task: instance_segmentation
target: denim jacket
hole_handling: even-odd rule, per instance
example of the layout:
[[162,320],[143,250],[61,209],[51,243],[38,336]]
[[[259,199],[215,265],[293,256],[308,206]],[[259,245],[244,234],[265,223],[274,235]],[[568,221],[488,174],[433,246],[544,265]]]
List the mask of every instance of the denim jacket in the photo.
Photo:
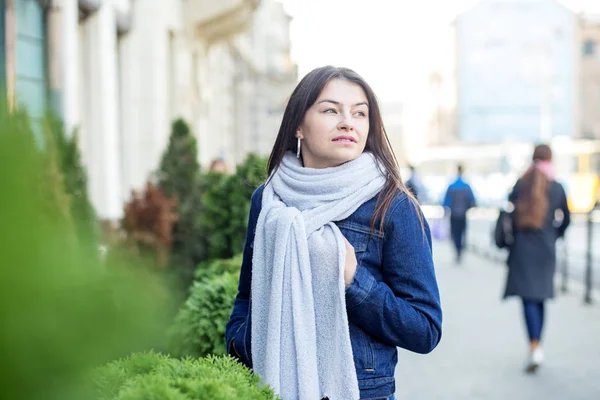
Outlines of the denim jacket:
[[[431,352],[441,340],[442,314],[439,294],[432,257],[431,237],[427,221],[420,221],[421,214],[404,193],[398,192],[386,214],[383,231],[376,229],[371,234],[371,221],[376,206],[377,196],[359,207],[349,218],[335,223],[355,249],[358,265],[353,282],[346,288],[346,302],[351,342],[360,391],[361,399],[387,399],[395,392],[394,372],[398,361],[397,347],[424,354]],[[248,367],[252,369],[250,297],[254,235],[258,217],[261,209],[262,185],[252,195],[251,206],[238,291],[230,319],[226,327],[227,352],[237,358]]]

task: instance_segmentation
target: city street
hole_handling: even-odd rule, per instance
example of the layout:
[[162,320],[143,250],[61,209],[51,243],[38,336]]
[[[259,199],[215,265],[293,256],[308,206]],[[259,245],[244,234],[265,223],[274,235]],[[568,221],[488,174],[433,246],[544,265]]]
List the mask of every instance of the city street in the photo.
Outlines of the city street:
[[453,264],[454,257],[448,242],[438,242],[433,249],[444,311],[443,340],[433,353],[424,356],[400,350],[396,394],[399,399],[450,399],[521,400],[588,400],[600,398],[600,347],[597,342],[600,335],[600,305],[583,305],[581,291],[575,288],[566,295],[561,295],[547,305],[544,347],[547,361],[536,375],[525,374],[524,369],[528,348],[521,307],[517,299],[501,300],[505,276],[505,267],[469,252],[460,266]]

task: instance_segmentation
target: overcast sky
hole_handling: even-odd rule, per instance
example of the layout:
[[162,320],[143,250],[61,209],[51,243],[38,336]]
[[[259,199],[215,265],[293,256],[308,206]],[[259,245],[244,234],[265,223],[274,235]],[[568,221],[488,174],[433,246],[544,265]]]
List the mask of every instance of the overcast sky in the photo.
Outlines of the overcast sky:
[[[281,0],[294,19],[291,26],[292,44],[292,57],[299,66],[301,76],[316,67],[328,64],[350,67],[365,77],[374,88],[379,97],[384,101],[401,100],[419,93],[432,68],[449,63],[449,44],[452,38],[448,29],[450,23],[457,14],[475,4],[476,0]],[[600,0],[561,0],[563,4],[577,12],[583,11],[600,14]]]

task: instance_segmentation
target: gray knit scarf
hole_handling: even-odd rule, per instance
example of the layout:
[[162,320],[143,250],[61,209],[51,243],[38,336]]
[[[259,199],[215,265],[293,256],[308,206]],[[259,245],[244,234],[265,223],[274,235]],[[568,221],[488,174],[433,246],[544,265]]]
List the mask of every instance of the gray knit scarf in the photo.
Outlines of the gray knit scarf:
[[304,168],[292,153],[287,153],[282,162],[263,191],[262,206],[255,232],[251,294],[251,335],[253,370],[285,400],[318,400],[326,396],[331,400],[356,400],[360,397],[351,346],[345,300],[344,270],[346,253],[343,235],[334,222],[347,218],[364,203],[377,195],[385,184],[384,168],[378,165],[373,155],[365,152],[359,158],[337,167],[322,169]]

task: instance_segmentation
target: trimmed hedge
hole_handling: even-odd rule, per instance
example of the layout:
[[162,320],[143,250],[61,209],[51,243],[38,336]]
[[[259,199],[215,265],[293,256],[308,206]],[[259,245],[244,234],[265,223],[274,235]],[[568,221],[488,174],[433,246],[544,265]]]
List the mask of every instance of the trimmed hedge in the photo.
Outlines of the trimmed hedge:
[[202,200],[202,211],[199,215],[200,221],[206,235],[206,241],[208,245],[208,260],[230,258],[242,251],[245,239],[252,194],[257,187],[266,181],[267,159],[250,153],[242,164],[237,165],[235,175],[225,175],[218,173],[210,172],[202,176],[203,195]]
[[218,275],[220,275],[226,272],[232,272],[239,273],[241,267],[243,256],[241,252],[240,254],[229,259],[222,259],[210,261],[205,262],[200,264],[197,268],[195,274],[195,280],[201,281],[205,278],[209,278]]
[[143,399],[184,400],[188,399],[201,400],[262,400],[279,399],[268,386],[259,387],[260,378],[230,357],[210,357],[198,359],[187,358],[182,360],[175,359],[151,352],[135,354],[125,359],[110,363],[97,370],[94,381],[99,400],[138,400]]
[[220,355],[225,354],[225,327],[231,313],[238,288],[239,274],[239,263],[236,271],[226,272],[210,277],[206,276],[193,284],[190,295],[176,317],[174,323],[169,332],[169,349],[171,354],[178,357],[193,356],[199,357],[211,354]]
[[206,236],[200,223],[202,211],[202,191],[200,187],[200,179],[201,173],[198,161],[198,148],[197,141],[188,124],[182,119],[178,119],[173,122],[168,145],[162,156],[159,168],[156,174],[158,187],[169,196],[177,200],[176,213],[179,217],[172,228],[173,242],[170,257],[171,268],[177,271],[183,287],[187,289],[192,282],[193,271],[196,265],[207,258]]
[[254,154],[249,154],[243,163],[239,164],[236,169],[236,173],[230,177],[228,184],[230,188],[229,200],[230,204],[230,218],[229,229],[231,256],[243,251],[251,202],[251,197],[256,188],[267,180],[267,158],[261,157]]
[[207,243],[207,260],[221,259],[231,257],[232,253],[229,235],[229,226],[231,218],[229,199],[231,190],[228,184],[230,177],[221,173],[209,172],[201,177],[202,195],[202,212],[198,214],[199,222],[205,235],[202,239]]
[[49,114],[44,122],[45,137],[48,150],[52,149],[61,173],[65,192],[70,200],[70,209],[79,243],[83,246],[87,246],[90,253],[97,247],[100,241],[100,227],[88,193],[88,184],[87,169],[82,162],[77,129],[68,136],[63,122],[57,115]]

